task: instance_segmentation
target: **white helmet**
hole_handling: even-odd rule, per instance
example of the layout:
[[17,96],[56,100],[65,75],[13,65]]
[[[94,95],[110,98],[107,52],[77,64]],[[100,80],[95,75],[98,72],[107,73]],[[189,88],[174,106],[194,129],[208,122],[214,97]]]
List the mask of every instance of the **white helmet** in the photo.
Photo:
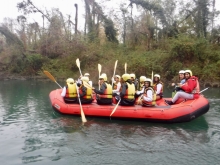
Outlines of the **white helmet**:
[[179,73],[180,74],[184,74],[186,72],[184,70],[180,70]]
[[84,76],[90,76],[90,74],[89,73],[85,73]]
[[154,77],[158,77],[160,80],[160,75],[159,74],[155,74]]
[[120,82],[121,77],[118,75],[114,76],[117,77],[119,80]]
[[106,73],[102,73],[100,77],[102,76],[105,82],[106,80],[107,82],[107,74]]
[[152,86],[152,80],[150,78],[146,78],[144,82],[149,82],[149,86]]

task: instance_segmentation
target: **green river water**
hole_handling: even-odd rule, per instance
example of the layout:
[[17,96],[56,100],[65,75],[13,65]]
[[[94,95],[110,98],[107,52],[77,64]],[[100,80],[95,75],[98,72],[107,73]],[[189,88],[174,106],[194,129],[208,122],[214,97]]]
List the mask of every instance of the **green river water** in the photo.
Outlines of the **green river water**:
[[[38,165],[88,165],[138,165],[152,164],[161,165],[220,165],[220,89],[216,88],[211,88],[203,93],[210,102],[210,110],[204,115],[190,122],[173,124],[149,123],[145,122],[112,120],[87,117],[88,122],[83,125],[79,116],[62,115],[56,112],[52,109],[48,95],[51,90],[58,88],[56,84],[51,81],[46,82],[40,81],[30,81],[13,80],[8,81],[0,81],[0,165],[19,165],[23,164]],[[165,96],[170,97],[171,90],[165,89]]]

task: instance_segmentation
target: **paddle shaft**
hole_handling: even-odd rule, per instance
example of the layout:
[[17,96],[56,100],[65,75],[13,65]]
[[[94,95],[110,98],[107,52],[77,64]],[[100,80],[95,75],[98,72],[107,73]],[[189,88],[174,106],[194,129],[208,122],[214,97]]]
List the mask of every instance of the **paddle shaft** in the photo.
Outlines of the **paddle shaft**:
[[112,85],[113,87],[114,78],[116,70],[118,60],[116,60],[114,68],[113,76]]
[[58,85],[61,89],[62,88],[57,82],[53,76],[47,71],[43,71],[45,75]]
[[85,119],[85,114],[84,114],[81,102],[80,98],[79,91],[77,84],[75,83],[77,91],[78,98],[80,106],[81,118],[83,123],[87,122],[86,117]]
[[199,92],[200,93],[201,93],[207,90],[209,87],[206,88]]

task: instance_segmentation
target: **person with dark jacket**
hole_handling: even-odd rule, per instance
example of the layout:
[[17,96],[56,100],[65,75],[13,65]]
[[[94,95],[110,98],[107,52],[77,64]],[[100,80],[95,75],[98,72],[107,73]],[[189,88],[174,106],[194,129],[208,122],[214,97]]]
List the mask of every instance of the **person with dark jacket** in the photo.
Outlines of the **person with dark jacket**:
[[122,86],[121,84],[122,88],[120,94],[120,100],[121,98],[120,105],[122,105],[126,106],[133,105],[135,104],[135,87],[134,83],[132,83],[131,79],[129,74],[123,74],[122,77]]
[[[81,77],[81,82],[82,82],[81,84],[79,83],[76,85],[79,86],[79,95],[81,103],[82,104],[88,104],[92,103],[93,100],[92,95],[92,88],[88,88],[85,83],[89,83],[89,78],[87,77]],[[79,99],[77,102],[79,103]]]
[[96,96],[97,104],[102,105],[107,105],[112,104],[112,84],[111,86],[108,82],[107,84],[107,78],[106,74],[102,74],[99,78],[100,82],[99,81],[100,85],[100,89],[98,89],[92,88],[96,94]]

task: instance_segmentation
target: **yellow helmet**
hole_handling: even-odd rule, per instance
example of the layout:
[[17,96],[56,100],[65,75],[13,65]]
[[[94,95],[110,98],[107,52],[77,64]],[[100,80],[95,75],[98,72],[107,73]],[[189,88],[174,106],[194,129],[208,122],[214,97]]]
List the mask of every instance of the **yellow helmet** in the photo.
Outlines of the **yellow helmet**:
[[74,79],[72,78],[68,78],[66,81],[67,84],[73,84],[74,83]]
[[131,76],[129,77],[133,77],[135,80],[136,77],[134,73],[133,73],[129,75]]
[[131,78],[129,74],[123,74],[122,77],[124,81],[127,81],[128,79],[132,79]]
[[102,73],[101,76],[103,76],[104,81],[107,81],[107,77],[106,73]]
[[85,73],[84,76],[90,76],[90,74],[89,73]]
[[185,73],[189,73],[191,77],[192,75],[193,77],[192,72],[191,70],[190,70],[185,70]]
[[159,74],[155,74],[154,77],[158,77],[160,80],[160,75]]
[[144,82],[149,82],[149,86],[152,86],[152,80],[150,78],[146,78]]
[[144,82],[146,78],[145,76],[140,76],[139,80],[140,82]]
[[89,82],[89,78],[84,76],[85,77],[81,77],[81,80],[87,82]]

